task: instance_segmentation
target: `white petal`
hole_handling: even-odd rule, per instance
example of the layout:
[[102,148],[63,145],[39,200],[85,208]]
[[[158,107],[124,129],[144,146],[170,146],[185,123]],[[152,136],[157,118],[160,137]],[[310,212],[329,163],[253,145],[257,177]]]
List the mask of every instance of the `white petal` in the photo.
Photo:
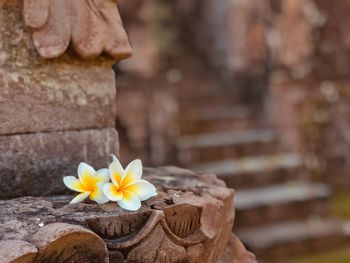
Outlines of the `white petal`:
[[113,161],[109,166],[109,174],[112,181],[118,188],[121,183],[122,179],[124,173],[124,169],[123,168],[119,162],[119,161],[117,162]]
[[110,179],[109,174],[109,170],[106,168],[105,168],[98,170],[95,174],[95,179],[97,183],[104,183],[102,184],[109,182]]
[[122,180],[122,185],[125,186],[135,182],[136,181],[141,178],[142,174],[142,164],[141,160],[138,159],[133,161],[126,167]]
[[108,183],[103,186],[103,190],[104,194],[109,200],[114,201],[118,201],[122,199],[123,197],[123,193],[117,190],[117,189],[113,183]]
[[81,202],[85,200],[90,194],[90,192],[86,192],[78,194],[75,198],[71,200],[70,204],[76,204]]
[[141,201],[144,201],[155,195],[156,191],[156,188],[150,183],[146,181],[141,179],[125,187],[124,189],[133,193],[138,196]]
[[133,211],[135,211],[141,208],[141,202],[139,198],[134,194],[131,192],[127,191],[123,191],[123,199],[122,199],[118,201],[117,202],[120,207],[126,210]]
[[100,204],[103,204],[108,202],[109,200],[105,195],[103,191],[103,189],[104,183],[97,183],[95,188],[93,192],[91,192],[89,196],[90,200],[94,201]]
[[88,188],[90,187],[92,177],[93,177],[96,172],[94,168],[91,166],[83,162],[81,162],[78,167],[78,175],[80,180],[85,187]]
[[70,189],[77,192],[85,192],[86,190],[84,186],[76,177],[72,176],[67,176],[63,178],[63,180],[64,184]]
[[111,154],[111,156],[113,160],[113,162],[115,162],[120,164],[120,162],[118,158],[113,154]]

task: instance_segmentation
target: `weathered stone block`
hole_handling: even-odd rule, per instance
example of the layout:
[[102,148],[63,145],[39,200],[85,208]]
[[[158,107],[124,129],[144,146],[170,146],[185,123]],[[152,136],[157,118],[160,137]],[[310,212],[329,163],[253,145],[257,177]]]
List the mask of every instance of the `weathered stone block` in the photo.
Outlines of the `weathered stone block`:
[[0,134],[13,134],[33,132],[73,130],[79,129],[113,127],[115,111],[115,78],[111,65],[116,61],[110,58],[100,57],[95,60],[82,60],[71,50],[59,58],[48,61],[41,58],[34,48],[30,30],[23,24],[21,1],[0,1],[0,124]]
[[0,136],[0,184],[1,190],[0,195],[0,199],[28,195],[39,196],[62,193],[65,188],[62,182],[63,175],[75,175],[77,165],[82,161],[87,162],[99,169],[106,166],[110,158],[109,154],[118,154],[118,138],[116,130],[110,129],[58,132]]

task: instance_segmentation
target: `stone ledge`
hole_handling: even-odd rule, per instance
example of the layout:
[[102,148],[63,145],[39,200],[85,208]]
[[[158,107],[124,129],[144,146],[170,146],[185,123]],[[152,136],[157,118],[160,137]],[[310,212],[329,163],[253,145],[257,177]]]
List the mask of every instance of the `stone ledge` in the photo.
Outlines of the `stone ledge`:
[[[172,167],[164,167],[156,169],[144,169],[144,177],[157,186],[158,195],[144,202],[142,208],[136,212],[129,212],[121,209],[114,203],[99,205],[87,203],[69,206],[67,197],[38,198],[29,197],[0,201],[0,247],[5,247],[9,249],[0,249],[0,258],[6,258],[13,262],[109,262],[113,263],[126,262],[186,262],[193,263],[218,262],[222,263],[235,262],[255,262],[254,256],[245,250],[241,243],[231,233],[234,218],[233,191],[225,187],[224,183],[217,179],[215,175],[207,174],[199,175],[190,171]],[[9,255],[9,250],[18,251]],[[27,257],[25,261],[21,259]]]

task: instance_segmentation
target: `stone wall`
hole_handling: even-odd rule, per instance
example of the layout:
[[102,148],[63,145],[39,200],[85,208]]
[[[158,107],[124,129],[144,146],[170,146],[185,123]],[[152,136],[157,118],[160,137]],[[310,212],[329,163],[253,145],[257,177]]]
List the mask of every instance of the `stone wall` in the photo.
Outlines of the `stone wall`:
[[314,171],[318,178],[326,180],[338,186],[348,185],[349,155],[349,135],[347,131],[350,125],[349,116],[350,109],[349,84],[349,71],[350,59],[349,54],[348,13],[350,6],[347,1],[324,1],[320,0],[312,1],[303,1],[285,0],[275,7],[273,19],[274,23],[270,33],[274,38],[270,46],[272,53],[272,67],[270,76],[271,96],[272,94],[271,105],[274,123],[281,132],[285,148],[306,153],[306,165]]
[[350,47],[348,29],[349,19],[347,15],[350,5],[347,1],[336,0],[334,1],[312,0],[303,1],[283,0],[277,5],[272,5],[272,13],[271,17],[272,25],[270,28],[271,32],[270,47],[272,54],[273,69],[282,69],[290,73],[293,78],[304,78],[309,76],[316,77],[323,79],[330,78],[347,77],[349,72],[349,57],[348,52]]

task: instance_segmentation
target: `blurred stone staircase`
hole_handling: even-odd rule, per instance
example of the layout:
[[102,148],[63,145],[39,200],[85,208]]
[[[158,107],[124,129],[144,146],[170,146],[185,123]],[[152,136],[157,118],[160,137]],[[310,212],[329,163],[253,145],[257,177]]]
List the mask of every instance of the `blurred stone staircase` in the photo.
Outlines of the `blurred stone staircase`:
[[177,142],[177,151],[180,164],[200,172],[212,172],[216,174],[226,182],[228,186],[235,189],[236,219],[235,230],[248,248],[253,251],[261,262],[279,262],[289,256],[337,246],[343,242],[350,239],[350,223],[329,218],[329,200],[331,196],[331,189],[325,184],[310,182],[304,167],[303,161],[299,154],[284,152],[279,149],[279,136],[274,130],[264,127],[259,119],[259,114],[257,110],[253,110],[247,106],[232,106],[228,102],[227,96],[223,95],[224,98],[219,106],[216,99],[213,104],[195,102],[191,107],[184,107],[181,117],[181,129],[182,135]]
[[[185,114],[181,118],[181,131],[185,134],[192,134],[197,135],[199,130],[205,132],[218,132],[237,131],[242,130],[248,128],[254,128],[256,124],[256,120],[251,117],[251,111],[245,107],[241,106],[222,106],[219,104],[228,103],[232,103],[227,98],[223,101],[218,99],[215,101],[210,100],[208,101],[196,102],[200,105],[194,108],[192,104],[190,109],[186,110]],[[208,105],[212,106],[209,108],[206,106]]]

